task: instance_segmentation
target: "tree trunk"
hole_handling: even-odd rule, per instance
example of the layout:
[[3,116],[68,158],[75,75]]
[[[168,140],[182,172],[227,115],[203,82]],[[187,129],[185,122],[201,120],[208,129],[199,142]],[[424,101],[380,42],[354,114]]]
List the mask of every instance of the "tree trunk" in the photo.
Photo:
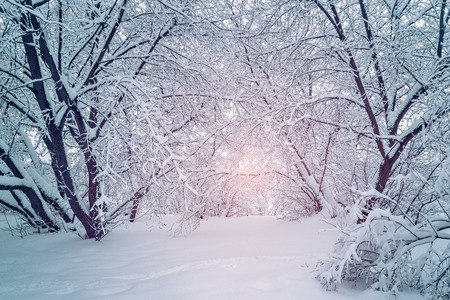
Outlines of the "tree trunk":
[[[377,181],[375,186],[375,190],[380,193],[384,193],[383,192],[390,177],[390,176],[395,160],[387,158],[386,157],[381,165],[380,164]],[[364,223],[366,220],[369,214],[375,207],[379,203],[380,199],[374,196],[367,200],[362,211],[362,214],[357,221],[358,224]]]

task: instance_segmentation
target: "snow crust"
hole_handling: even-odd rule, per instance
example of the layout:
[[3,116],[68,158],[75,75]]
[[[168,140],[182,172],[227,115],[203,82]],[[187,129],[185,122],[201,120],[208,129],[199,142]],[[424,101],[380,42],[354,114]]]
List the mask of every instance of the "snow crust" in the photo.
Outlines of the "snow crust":
[[[82,240],[70,233],[38,235],[29,235],[21,239],[10,235],[3,216],[0,216],[0,299],[178,299],[214,299],[277,300],[300,299],[317,300],[321,299],[338,300],[361,299],[370,300],[389,299],[389,295],[378,291],[360,290],[353,286],[344,287],[334,292],[325,291],[314,277],[314,271],[317,260],[326,258],[339,234],[337,230],[324,222],[317,216],[297,222],[290,222],[268,217],[215,218],[202,221],[200,228],[187,236],[173,237],[169,231],[176,218],[165,216],[164,221],[167,226],[161,226],[155,221],[140,221],[117,229],[100,242]],[[425,299],[416,293],[403,291],[398,295],[397,300],[414,300]]]

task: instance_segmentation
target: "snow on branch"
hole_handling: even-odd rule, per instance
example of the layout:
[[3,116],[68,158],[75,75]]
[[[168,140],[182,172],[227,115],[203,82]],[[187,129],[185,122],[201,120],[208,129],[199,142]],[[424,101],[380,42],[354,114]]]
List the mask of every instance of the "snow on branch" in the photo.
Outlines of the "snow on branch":
[[321,262],[319,278],[324,286],[328,288],[334,288],[343,281],[364,282],[376,289],[397,293],[401,287],[412,287],[425,291],[437,297],[433,299],[445,299],[445,295],[449,295],[450,289],[445,283],[450,280],[449,257],[448,252],[450,245],[450,220],[445,218],[429,219],[417,224],[409,224],[403,217],[394,215],[387,210],[375,209],[369,214],[365,223],[357,225],[340,238],[336,244],[332,258],[328,261]]

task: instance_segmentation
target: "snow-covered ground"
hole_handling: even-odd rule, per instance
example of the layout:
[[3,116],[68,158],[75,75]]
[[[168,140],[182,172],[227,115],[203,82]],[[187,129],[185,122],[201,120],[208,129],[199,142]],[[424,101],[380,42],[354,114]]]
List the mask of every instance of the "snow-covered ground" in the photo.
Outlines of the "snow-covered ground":
[[[12,237],[7,230],[0,230],[0,299],[46,299],[151,299],[160,300],[177,299],[234,300],[241,299],[250,300],[325,299],[329,300],[356,299],[372,300],[389,299],[387,294],[374,291],[364,291],[350,286],[335,292],[326,292],[315,279],[312,271],[317,260],[326,257],[339,233],[316,216],[297,222],[290,222],[267,217],[213,218],[202,222],[201,227],[186,237],[173,237],[167,231],[169,226],[161,227],[142,221],[115,230],[100,242],[81,240],[71,233],[36,235],[28,235],[23,239]],[[404,292],[396,299],[403,300],[418,300],[424,298],[413,292]],[[0,226],[5,228],[5,224],[0,222]]]

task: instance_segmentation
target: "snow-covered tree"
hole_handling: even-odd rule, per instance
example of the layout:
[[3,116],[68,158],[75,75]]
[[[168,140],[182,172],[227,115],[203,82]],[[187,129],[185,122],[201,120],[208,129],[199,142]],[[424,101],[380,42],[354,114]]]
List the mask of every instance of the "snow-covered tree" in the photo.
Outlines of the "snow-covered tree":
[[139,199],[149,192],[152,180],[174,172],[178,178],[184,175],[179,163],[184,158],[181,142],[174,143],[174,139],[179,139],[184,128],[193,122],[198,105],[179,105],[165,99],[175,95],[192,81],[199,72],[183,54],[179,41],[192,34],[195,20],[189,18],[189,8],[181,3],[152,3],[145,1],[87,1],[83,2],[63,1],[11,1],[0,3],[1,55],[0,75],[1,89],[0,175],[1,205],[21,215],[34,227],[58,231],[61,227],[76,228],[83,237],[100,239],[109,231],[108,226],[132,204],[136,211]]
[[320,276],[325,284],[332,285],[341,281],[365,279],[379,288],[395,290],[404,284],[430,290],[438,297],[444,297],[450,273],[448,265],[450,103],[448,34],[449,10],[447,0],[379,1],[350,0],[268,1],[164,1],[118,0],[77,2],[69,0],[6,0],[0,4],[0,206],[16,213],[35,228],[56,231],[62,228],[74,229],[85,237],[100,239],[125,217],[132,221],[146,212],[177,213],[190,225],[204,217],[255,214],[279,214],[292,218],[324,211],[333,217],[349,213],[350,218],[336,247],[335,256]]
[[[449,274],[445,266],[448,259],[445,248],[436,245],[448,239],[446,230],[450,221],[446,204],[449,195],[438,193],[434,187],[445,165],[450,105],[448,94],[449,58],[447,32],[449,14],[446,1],[358,1],[311,1],[310,4],[326,21],[330,46],[326,49],[340,66],[336,77],[328,76],[334,85],[346,90],[343,94],[350,105],[342,113],[354,118],[339,123],[319,118],[319,121],[356,135],[358,139],[356,160],[365,158],[361,154],[367,153],[364,163],[368,165],[368,175],[365,185],[360,182],[353,188],[356,205],[353,210],[359,225],[353,228],[344,230],[347,235],[338,243],[335,260],[329,264],[329,271],[321,276],[327,284],[345,279],[356,280],[363,278],[374,283],[376,287],[394,290],[405,284],[426,289],[447,282]],[[436,295],[443,297],[449,292],[437,287]],[[420,254],[425,247],[429,253]],[[437,267],[440,271],[432,273]]]

